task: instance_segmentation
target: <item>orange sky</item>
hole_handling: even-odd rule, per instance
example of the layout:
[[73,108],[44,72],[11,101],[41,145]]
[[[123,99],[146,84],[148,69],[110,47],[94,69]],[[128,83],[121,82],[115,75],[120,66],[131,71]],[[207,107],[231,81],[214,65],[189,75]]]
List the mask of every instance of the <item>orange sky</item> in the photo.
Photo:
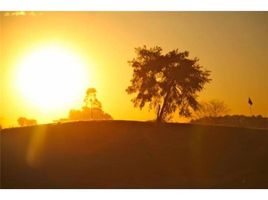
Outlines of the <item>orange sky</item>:
[[[35,118],[40,122],[48,122],[54,119],[67,116],[68,109],[47,113],[42,112],[25,101],[21,95],[14,89],[14,73],[17,67],[17,63],[26,55],[31,53],[36,46],[40,46],[50,43],[61,43],[71,48],[87,65],[90,72],[89,86],[96,87],[98,97],[102,103],[104,111],[110,113],[115,119],[149,120],[154,118],[154,112],[150,112],[146,109],[142,111],[135,109],[130,101],[131,97],[126,94],[125,89],[129,85],[132,74],[131,68],[126,62],[135,56],[133,48],[145,44],[149,46],[159,45],[166,51],[177,48],[190,51],[190,56],[200,58],[200,64],[212,71],[212,81],[200,94],[200,100],[221,99],[231,108],[231,114],[249,114],[247,100],[250,95],[253,101],[253,113],[268,116],[268,65],[267,53],[268,49],[268,12],[44,12],[33,15],[5,16],[3,11],[0,16],[0,56],[1,61],[0,70],[0,84],[1,88],[0,105],[0,121],[5,126],[11,126],[16,125],[16,119],[21,116]],[[76,103],[72,108],[79,108],[81,104]]]

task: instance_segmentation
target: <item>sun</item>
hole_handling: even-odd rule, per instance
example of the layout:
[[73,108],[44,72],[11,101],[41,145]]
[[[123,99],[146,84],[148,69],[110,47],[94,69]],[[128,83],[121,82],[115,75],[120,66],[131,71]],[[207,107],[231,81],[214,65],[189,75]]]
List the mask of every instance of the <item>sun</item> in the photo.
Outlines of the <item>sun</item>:
[[48,112],[55,110],[69,109],[81,99],[85,92],[88,83],[89,77],[87,66],[82,62],[81,58],[68,48],[55,45],[41,47],[36,49],[22,59],[18,65],[16,77],[16,82],[17,88],[21,94],[30,104],[39,108],[40,110]]

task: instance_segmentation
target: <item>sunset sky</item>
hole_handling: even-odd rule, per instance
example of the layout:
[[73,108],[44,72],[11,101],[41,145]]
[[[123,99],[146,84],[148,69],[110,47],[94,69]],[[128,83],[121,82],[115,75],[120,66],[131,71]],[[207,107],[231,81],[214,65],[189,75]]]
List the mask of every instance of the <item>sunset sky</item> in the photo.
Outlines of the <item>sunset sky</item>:
[[[135,56],[134,48],[143,45],[151,46],[158,45],[162,47],[165,52],[177,48],[183,51],[187,49],[190,53],[190,57],[198,57],[202,66],[211,71],[212,82],[208,84],[200,94],[199,100],[219,99],[224,101],[231,110],[230,114],[242,114],[249,115],[248,97],[252,97],[253,105],[252,110],[254,115],[262,115],[268,117],[268,57],[268,12],[262,12],[39,12],[16,16],[6,12],[0,12],[0,85],[1,89],[0,104],[0,123],[5,126],[15,126],[17,118],[21,116],[37,119],[39,123],[48,123],[55,119],[67,117],[69,109],[79,109],[82,105],[86,87],[95,87],[97,91],[97,97],[102,103],[104,111],[112,115],[113,119],[136,120],[149,120],[154,119],[154,112],[147,109],[141,110],[134,108],[125,90],[129,86],[132,75],[132,69],[127,62]],[[27,73],[30,77],[37,73],[33,66],[37,63],[41,66],[50,66],[53,61],[57,62],[57,51],[64,55],[60,60],[61,68],[54,70],[64,70],[63,65],[67,64],[64,73],[69,73],[70,81],[68,85],[60,85],[55,90],[55,95],[60,94],[69,99],[67,92],[74,86],[78,88],[76,93],[71,94],[73,99],[61,105],[61,102],[54,102],[53,97],[40,85],[40,91],[35,94],[47,100],[38,103],[33,101],[23,92],[26,86],[18,80],[19,73]],[[47,80],[48,84],[53,83],[53,77],[48,73],[40,71],[42,80]],[[38,60],[27,71],[20,72],[21,68],[34,60]],[[79,63],[78,70],[74,72],[71,63]],[[53,59],[49,61],[44,57],[38,55],[51,55]],[[51,101],[51,107],[39,106]]]

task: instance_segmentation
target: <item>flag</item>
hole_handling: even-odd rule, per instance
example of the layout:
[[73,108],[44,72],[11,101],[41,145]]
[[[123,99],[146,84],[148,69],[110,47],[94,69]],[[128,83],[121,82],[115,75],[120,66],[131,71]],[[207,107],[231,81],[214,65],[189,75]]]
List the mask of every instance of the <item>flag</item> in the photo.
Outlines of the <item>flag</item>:
[[251,99],[249,97],[248,102],[248,103],[251,107],[253,104],[253,103]]

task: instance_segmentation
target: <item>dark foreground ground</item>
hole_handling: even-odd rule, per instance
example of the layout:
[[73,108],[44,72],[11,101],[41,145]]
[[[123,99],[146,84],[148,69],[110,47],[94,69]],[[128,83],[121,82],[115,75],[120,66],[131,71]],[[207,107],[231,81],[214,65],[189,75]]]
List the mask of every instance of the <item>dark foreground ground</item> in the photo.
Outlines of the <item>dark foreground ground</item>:
[[268,188],[268,131],[264,130],[207,126],[184,124],[172,124],[158,125],[148,122],[107,121],[105,122],[78,122],[62,124],[9,129],[2,130],[1,137],[1,180],[2,188]]

